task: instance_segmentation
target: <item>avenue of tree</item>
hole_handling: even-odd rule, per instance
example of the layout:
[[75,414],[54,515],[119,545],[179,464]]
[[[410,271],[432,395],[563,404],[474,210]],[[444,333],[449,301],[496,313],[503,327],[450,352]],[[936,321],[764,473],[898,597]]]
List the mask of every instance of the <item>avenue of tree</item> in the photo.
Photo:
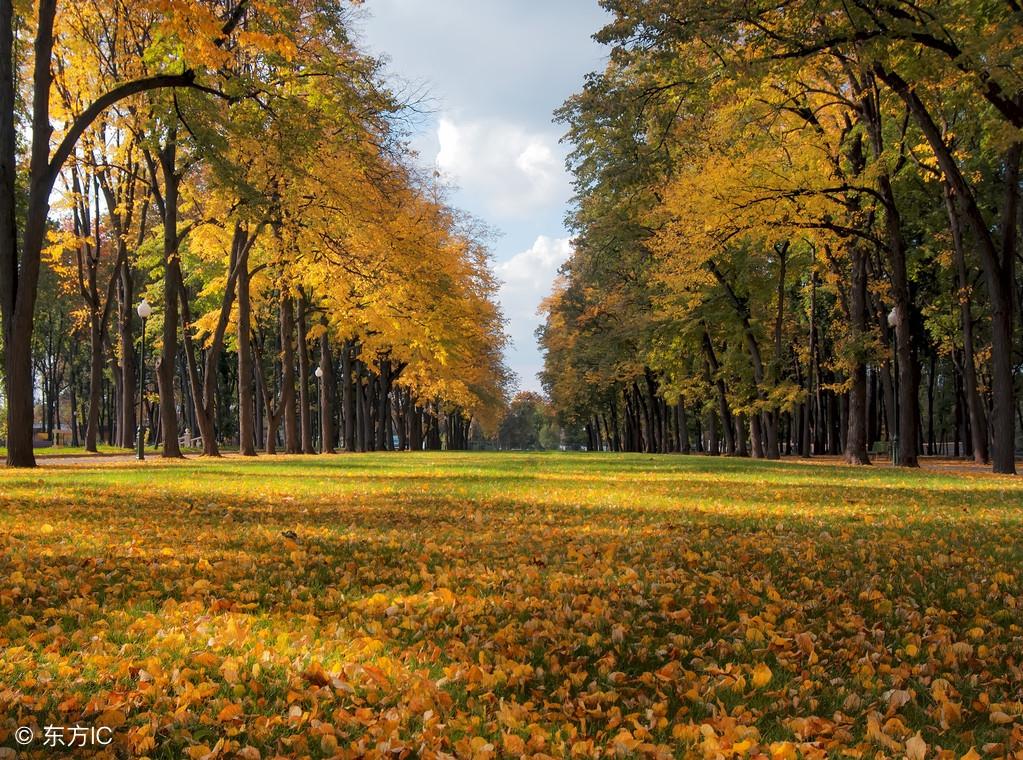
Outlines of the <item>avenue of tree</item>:
[[570,220],[578,239],[538,331],[546,353],[544,384],[562,420],[586,426],[590,448],[660,452],[693,450],[770,458],[830,452],[862,465],[894,446],[898,463],[914,467],[923,453],[967,456],[1012,474],[1023,418],[1021,401],[1020,161],[1023,145],[1023,9],[1015,2],[840,2],[736,3],[725,0],[602,0],[613,19],[597,36],[612,47],[608,62],[558,113],[568,130],[577,195]]
[[[506,340],[487,248],[488,230],[446,203],[443,185],[417,170],[404,136],[411,109],[383,83],[379,62],[360,51],[350,38],[350,7],[320,0],[92,0],[23,4],[0,0],[0,281],[5,419],[8,465],[33,466],[33,438],[68,426],[72,442],[94,452],[101,441],[130,448],[140,425],[165,456],[180,456],[186,429],[208,456],[230,441],[242,454],[407,448],[465,447],[471,420],[495,427],[511,380],[502,358]],[[135,309],[144,297],[153,307],[142,356],[142,323]],[[138,382],[142,362],[149,364],[144,388]]]

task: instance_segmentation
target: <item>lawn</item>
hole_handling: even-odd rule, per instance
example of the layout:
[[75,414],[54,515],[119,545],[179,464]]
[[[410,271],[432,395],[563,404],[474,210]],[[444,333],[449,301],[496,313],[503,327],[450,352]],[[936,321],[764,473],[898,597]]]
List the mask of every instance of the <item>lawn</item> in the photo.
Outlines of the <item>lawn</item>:
[[1023,481],[1009,478],[676,456],[424,453],[132,463],[104,462],[0,473],[0,743],[0,758],[13,755],[16,727],[29,726],[37,737],[25,756],[54,757],[41,741],[46,725],[112,728],[109,757],[563,757],[996,757],[1023,749]]
[[[35,456],[42,459],[57,457],[110,455],[120,455],[131,454],[133,450],[101,443],[97,445],[98,452],[91,454],[87,452],[84,445],[78,446],[54,446],[42,447],[35,449]],[[0,445],[0,457],[6,458],[7,452],[6,447]]]

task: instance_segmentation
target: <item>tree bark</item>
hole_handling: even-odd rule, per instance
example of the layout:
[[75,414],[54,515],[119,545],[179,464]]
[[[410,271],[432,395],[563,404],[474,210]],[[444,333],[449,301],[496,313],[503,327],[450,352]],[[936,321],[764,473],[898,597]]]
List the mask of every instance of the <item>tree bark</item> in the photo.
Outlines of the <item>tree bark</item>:
[[726,386],[724,380],[721,376],[719,364],[709,334],[705,328],[703,334],[703,347],[706,359],[705,374],[708,383],[712,384],[716,392],[721,425],[725,446],[725,453],[732,456],[735,452],[735,442],[731,410],[727,398]]
[[342,345],[341,361],[342,413],[342,419],[344,431],[344,449],[349,452],[354,451],[356,443],[355,410],[355,404],[353,394],[352,356],[353,347],[351,340],[346,340]]
[[251,344],[252,333],[251,324],[250,274],[247,260],[239,262],[236,282],[238,309],[237,340],[238,350],[239,434],[239,451],[244,456],[255,456],[256,431],[255,426],[255,401],[253,391],[254,372],[253,367]]
[[178,437],[177,414],[174,390],[174,375],[178,344],[178,288],[174,272],[178,257],[178,193],[181,177],[176,166],[176,124],[170,128],[166,143],[159,153],[159,160],[164,181],[164,187],[161,208],[163,219],[163,256],[164,260],[162,353],[157,366],[157,373],[162,431],[163,457],[182,458]]
[[970,286],[966,264],[962,230],[955,207],[951,188],[946,180],[944,184],[944,196],[953,243],[958,288],[957,299],[960,315],[960,327],[963,339],[963,388],[969,421],[973,458],[979,464],[989,464],[987,421],[978,387],[975,357],[974,336]]
[[854,244],[851,249],[852,265],[850,289],[850,330],[853,347],[853,360],[845,451],[845,458],[848,463],[859,465],[870,465],[867,449],[867,382],[863,343],[867,327],[867,276],[866,253],[860,244]]
[[282,372],[281,377],[282,386],[281,401],[284,428],[285,452],[289,454],[299,454],[297,402],[295,394],[295,372],[294,339],[295,327],[293,299],[287,295],[282,295],[280,302],[280,332]]
[[303,294],[299,299],[297,312],[297,343],[299,374],[299,413],[301,448],[303,454],[312,454],[316,453],[313,443],[312,426],[312,407],[309,397],[310,365],[306,314],[308,306],[306,298]]
[[332,454],[336,453],[334,442],[333,398],[334,394],[333,362],[331,354],[329,336],[324,323],[324,329],[319,340],[320,355],[319,360],[319,367],[322,373],[319,386],[320,424],[321,445],[322,452]]

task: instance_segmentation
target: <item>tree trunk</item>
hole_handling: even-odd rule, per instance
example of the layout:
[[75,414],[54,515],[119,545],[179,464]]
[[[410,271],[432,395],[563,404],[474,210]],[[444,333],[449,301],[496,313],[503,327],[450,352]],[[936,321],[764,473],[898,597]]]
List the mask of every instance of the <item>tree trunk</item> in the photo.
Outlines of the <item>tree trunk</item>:
[[120,445],[126,448],[132,448],[139,420],[136,419],[136,394],[143,392],[137,385],[138,366],[131,332],[133,308],[133,285],[131,273],[128,266],[123,266],[121,272],[120,300],[118,320],[118,336],[120,348],[120,354],[122,421],[122,433]]
[[306,310],[308,305],[304,295],[299,298],[297,319],[298,337],[297,343],[299,374],[299,410],[301,449],[303,454],[312,454],[316,453],[313,443],[312,424],[312,406],[309,397],[310,367]]
[[157,366],[157,375],[160,400],[160,415],[163,434],[163,457],[182,457],[178,439],[177,414],[174,391],[174,374],[177,355],[178,309],[178,287],[173,271],[178,255],[178,233],[177,228],[178,206],[178,190],[181,177],[176,168],[176,129],[172,129],[166,144],[159,154],[164,182],[163,205],[163,239],[164,271],[163,294],[164,306],[161,356]]
[[705,367],[705,378],[715,389],[717,395],[718,407],[725,444],[725,452],[729,455],[735,454],[735,440],[733,430],[733,422],[730,408],[727,398],[726,385],[720,374],[720,369],[714,349],[708,332],[704,328],[703,339],[703,346],[706,360]]
[[282,377],[281,403],[283,414],[285,452],[289,454],[299,453],[298,420],[295,392],[294,319],[294,305],[290,296],[283,295],[280,300],[280,330]]
[[342,345],[341,365],[342,397],[342,418],[344,429],[344,449],[349,452],[354,451],[356,446],[355,405],[353,390],[352,355],[353,348],[352,341],[346,340]]
[[382,358],[379,362],[379,373],[375,380],[377,388],[376,407],[377,411],[376,415],[375,448],[379,451],[389,450],[391,442],[387,437],[387,426],[386,421],[389,416],[388,400],[389,392],[390,361]]
[[691,447],[688,426],[687,412],[684,400],[680,397],[676,406],[676,421],[679,444],[679,451],[683,454],[691,454]]
[[255,443],[256,433],[254,416],[255,412],[255,401],[253,391],[253,382],[254,376],[251,346],[251,320],[250,275],[247,261],[239,262],[236,282],[238,309],[237,340],[238,348],[239,439],[239,451],[244,456],[256,456]]
[[322,373],[319,385],[320,424],[321,448],[323,453],[336,453],[334,442],[334,434],[333,405],[334,389],[333,363],[331,354],[329,336],[324,323],[324,328],[319,340],[320,355],[319,360],[319,366]]
[[962,363],[963,387],[969,419],[973,458],[979,464],[989,464],[987,422],[978,387],[975,359],[976,353],[975,349],[970,287],[965,258],[964,242],[958,215],[955,208],[951,187],[945,181],[944,186],[944,195],[953,245],[957,278],[960,324],[963,340],[963,359]]
[[854,354],[852,371],[845,451],[845,459],[849,464],[864,465],[870,464],[867,448],[867,381],[863,342],[867,327],[867,278],[866,253],[860,244],[854,244],[852,248],[852,274],[850,286],[850,328]]

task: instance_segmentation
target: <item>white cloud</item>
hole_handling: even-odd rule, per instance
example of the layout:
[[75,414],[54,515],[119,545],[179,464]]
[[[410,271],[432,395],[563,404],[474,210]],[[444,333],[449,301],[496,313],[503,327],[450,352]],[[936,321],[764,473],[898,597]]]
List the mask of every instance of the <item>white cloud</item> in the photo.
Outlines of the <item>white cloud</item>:
[[540,390],[536,374],[541,368],[534,330],[541,324],[537,310],[541,301],[549,294],[559,268],[570,256],[573,250],[570,238],[555,238],[542,235],[537,237],[531,247],[496,265],[495,270],[502,283],[499,294],[503,312],[509,323],[508,330],[513,343],[509,356],[511,366],[518,373],[520,389]]
[[505,316],[511,321],[513,332],[524,333],[529,336],[539,323],[537,312],[541,300],[549,294],[558,269],[570,256],[573,251],[570,238],[553,238],[542,235],[537,237],[531,247],[496,265],[496,274],[502,282],[499,295]]
[[459,185],[464,195],[476,198],[491,212],[508,217],[524,217],[540,209],[565,202],[570,195],[569,184],[555,136],[526,130],[514,124],[494,119],[465,120],[457,121],[450,116],[441,116],[437,130],[436,166]]

